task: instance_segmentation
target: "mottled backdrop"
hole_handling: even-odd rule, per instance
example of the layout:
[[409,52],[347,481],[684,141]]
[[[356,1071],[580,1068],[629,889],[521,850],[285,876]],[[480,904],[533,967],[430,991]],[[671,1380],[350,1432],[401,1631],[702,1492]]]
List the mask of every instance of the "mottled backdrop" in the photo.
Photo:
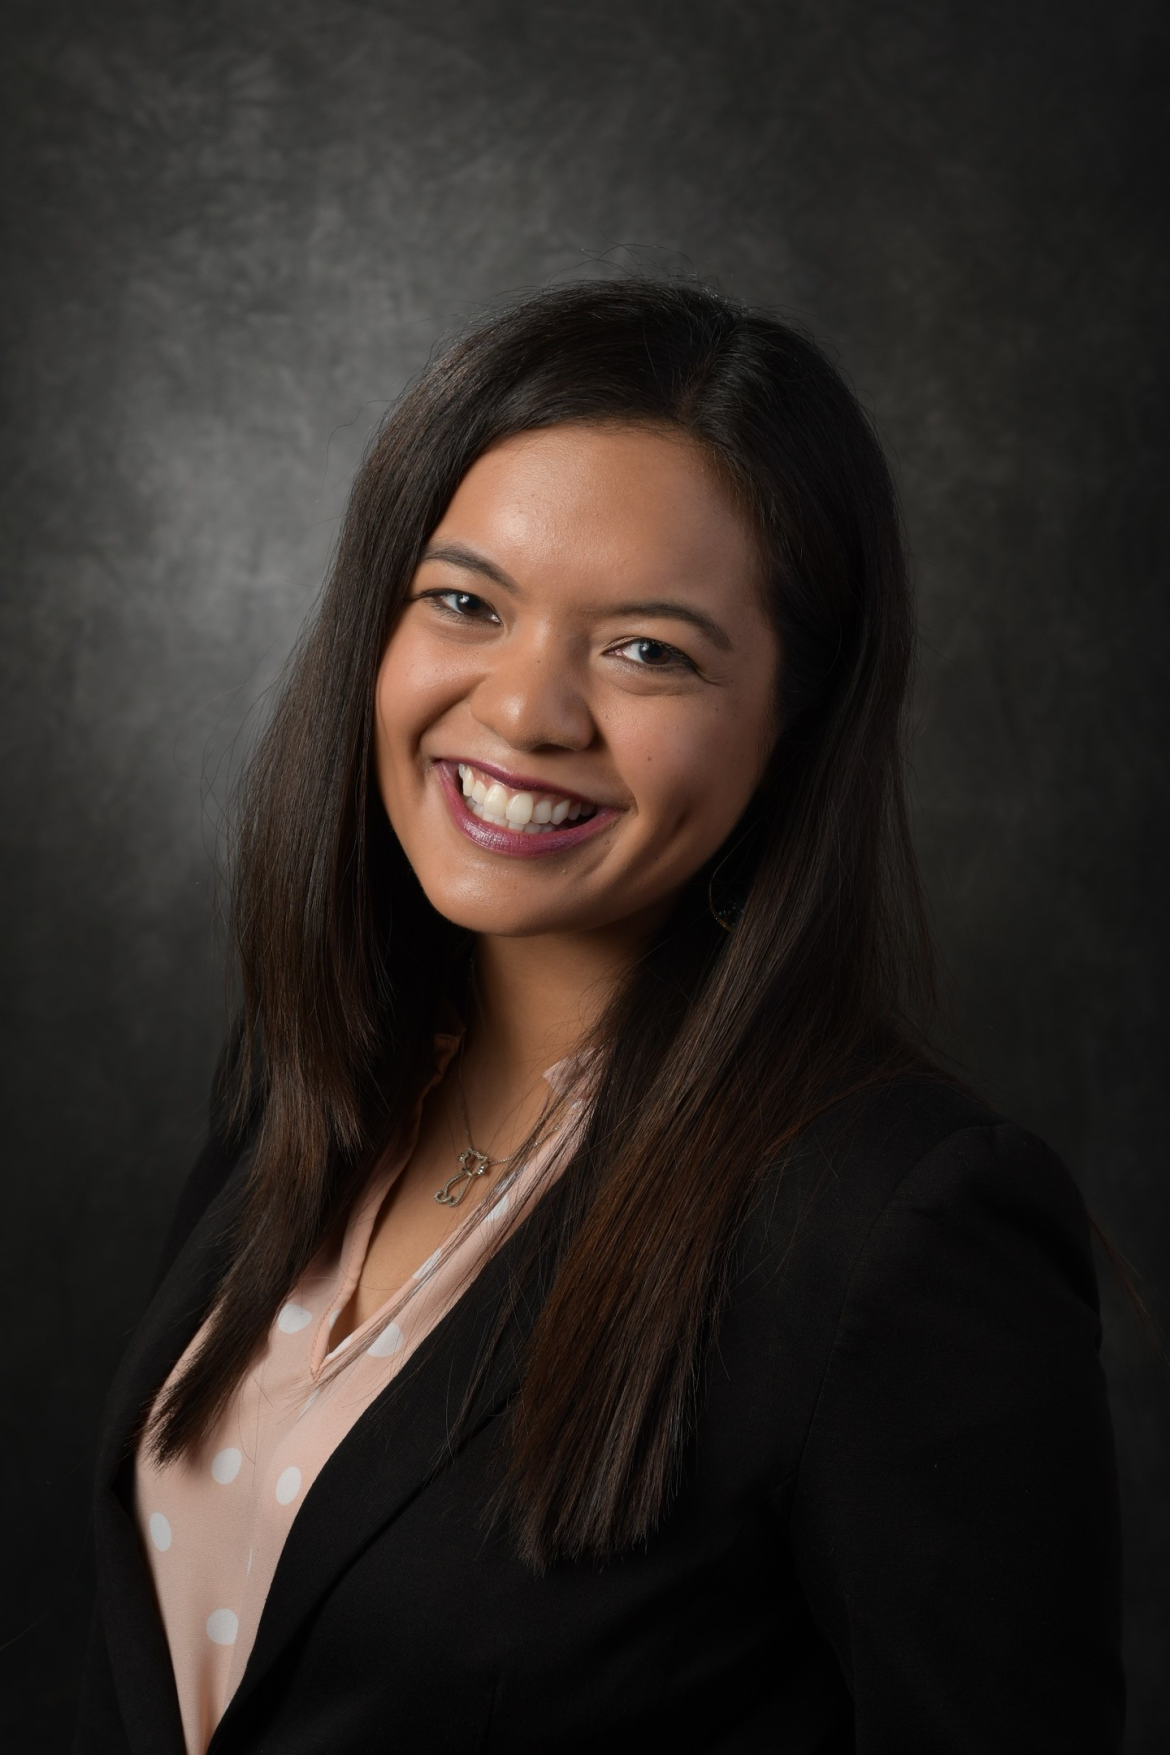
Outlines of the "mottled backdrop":
[[[212,920],[225,788],[299,622],[315,598],[352,471],[371,426],[444,333],[492,298],[566,277],[636,266],[698,274],[797,317],[827,341],[873,412],[897,466],[916,561],[925,645],[916,769],[922,851],[952,980],[958,1050],[994,1100],[1060,1148],[1116,1244],[1165,1287],[1170,1209],[1165,1172],[1166,265],[1167,8],[1148,0],[594,0],[232,0],[4,0],[7,400],[3,458],[4,977],[3,1394],[0,1733],[25,1755],[64,1748],[88,1591],[85,1547],[91,1440],[106,1381],[139,1309],[175,1190],[196,1144],[223,1009]],[[1170,1390],[1111,1292],[1107,1342],[1128,1524],[1133,1755],[1167,1747]]]

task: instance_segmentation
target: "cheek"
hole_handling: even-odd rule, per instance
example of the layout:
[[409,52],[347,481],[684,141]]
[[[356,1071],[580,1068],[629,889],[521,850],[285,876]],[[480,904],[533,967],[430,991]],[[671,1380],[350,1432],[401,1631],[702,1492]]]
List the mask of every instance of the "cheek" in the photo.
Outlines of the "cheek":
[[753,793],[762,769],[762,738],[753,713],[742,703],[721,701],[702,714],[684,711],[656,715],[653,722],[625,726],[619,762],[646,826],[691,835],[700,840],[721,839],[738,818]]
[[461,679],[448,656],[444,661],[427,643],[412,637],[406,628],[392,638],[380,665],[375,694],[376,724],[380,763],[414,759],[418,739],[462,693]]

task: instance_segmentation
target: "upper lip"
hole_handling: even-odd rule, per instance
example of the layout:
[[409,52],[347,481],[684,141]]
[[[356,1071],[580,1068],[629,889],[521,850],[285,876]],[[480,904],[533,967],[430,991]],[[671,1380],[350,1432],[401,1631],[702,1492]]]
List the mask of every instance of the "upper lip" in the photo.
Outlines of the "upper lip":
[[596,798],[576,791],[560,782],[529,776],[518,775],[478,758],[463,755],[439,759],[457,765],[461,763],[470,766],[500,782],[510,790],[544,794],[606,809]]

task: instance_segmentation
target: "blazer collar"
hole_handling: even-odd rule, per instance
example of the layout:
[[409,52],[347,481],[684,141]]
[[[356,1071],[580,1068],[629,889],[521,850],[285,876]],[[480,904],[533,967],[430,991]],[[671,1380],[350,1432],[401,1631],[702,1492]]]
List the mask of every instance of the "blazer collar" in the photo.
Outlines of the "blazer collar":
[[[510,1400],[518,1384],[521,1354],[536,1311],[527,1304],[511,1318],[453,1447],[451,1426],[510,1278],[522,1225],[489,1261],[409,1362],[358,1420],[323,1467],[290,1527],[245,1670],[212,1741],[210,1754],[226,1744],[282,1652],[347,1566]],[[151,1302],[113,1381],[99,1455],[95,1534],[111,1669],[134,1755],[182,1755],[184,1746],[172,1667],[147,1565],[130,1511],[128,1441],[146,1407],[204,1317],[226,1258],[230,1228],[246,1183],[246,1164],[241,1161],[198,1223]],[[559,1184],[542,1196],[542,1204],[561,1198]]]
[[508,1282],[513,1238],[487,1262],[463,1295],[337,1447],[312,1485],[285,1541],[245,1670],[209,1748],[209,1755],[228,1747],[250,1748],[248,1710],[283,1652],[330,1588],[379,1533],[416,1499],[485,1425],[506,1407],[518,1384],[521,1353],[535,1312],[514,1314],[456,1435],[451,1431]]
[[158,1287],[125,1352],[110,1389],[99,1442],[94,1517],[94,1542],[99,1584],[98,1597],[110,1668],[129,1744],[135,1755],[184,1755],[185,1746],[170,1654],[132,1506],[133,1438],[150,1403],[205,1316],[227,1256],[230,1227],[246,1185],[247,1153],[206,1209]]
[[155,1292],[125,1351],[110,1388],[99,1444],[97,1476],[99,1491],[112,1483],[126,1456],[132,1433],[203,1319],[227,1259],[232,1224],[244,1197],[251,1152],[244,1153],[189,1235]]

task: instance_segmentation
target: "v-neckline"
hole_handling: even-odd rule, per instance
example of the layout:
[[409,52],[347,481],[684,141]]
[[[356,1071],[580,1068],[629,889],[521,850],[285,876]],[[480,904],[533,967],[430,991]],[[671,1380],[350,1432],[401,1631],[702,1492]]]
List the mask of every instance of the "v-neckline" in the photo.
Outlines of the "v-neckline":
[[[393,1159],[374,1167],[342,1237],[333,1292],[318,1324],[309,1356],[309,1373],[315,1385],[334,1361],[385,1326],[411,1293],[428,1278],[462,1245],[474,1226],[467,1221],[483,1222],[512,1187],[519,1171],[511,1170],[454,1228],[430,1255],[364,1319],[331,1347],[332,1328],[356,1295],[376,1224],[392,1188],[410,1160],[416,1146],[426,1097],[442,1078],[463,1037],[463,1027],[435,1034],[433,1071],[417,1097],[409,1126]],[[554,1092],[564,1095],[580,1056],[572,1053],[551,1064],[542,1075]]]

